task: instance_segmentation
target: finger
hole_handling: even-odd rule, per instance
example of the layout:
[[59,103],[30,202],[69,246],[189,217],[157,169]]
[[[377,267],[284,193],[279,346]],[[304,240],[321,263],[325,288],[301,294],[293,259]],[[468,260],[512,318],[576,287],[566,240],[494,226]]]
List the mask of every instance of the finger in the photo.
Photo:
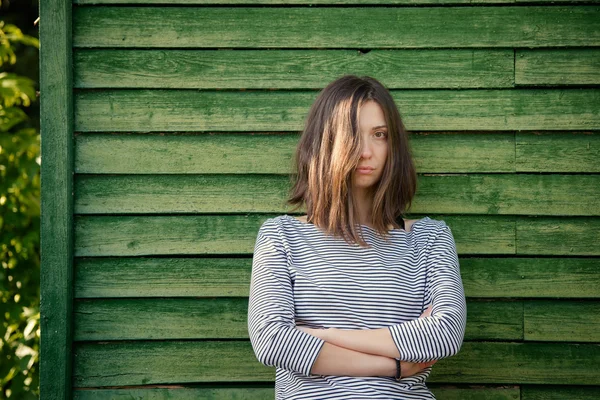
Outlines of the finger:
[[423,312],[423,315],[425,315],[429,316],[431,314],[432,306],[433,305],[429,305]]

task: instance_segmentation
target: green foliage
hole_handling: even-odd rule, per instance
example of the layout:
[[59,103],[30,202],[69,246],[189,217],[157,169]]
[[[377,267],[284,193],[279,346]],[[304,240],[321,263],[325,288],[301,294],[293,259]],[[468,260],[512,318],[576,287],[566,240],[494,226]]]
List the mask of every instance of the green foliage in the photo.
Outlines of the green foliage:
[[[11,73],[0,71],[0,261],[2,268],[0,279],[0,312],[3,329],[0,338],[0,397],[14,399],[39,399],[39,357],[40,327],[39,323],[40,273],[40,135],[36,128],[31,127],[29,119],[22,107],[26,107],[36,100],[34,80]],[[33,46],[39,49],[39,43],[36,38],[25,35],[15,25],[6,25],[0,20],[0,67],[17,63],[14,43]]]

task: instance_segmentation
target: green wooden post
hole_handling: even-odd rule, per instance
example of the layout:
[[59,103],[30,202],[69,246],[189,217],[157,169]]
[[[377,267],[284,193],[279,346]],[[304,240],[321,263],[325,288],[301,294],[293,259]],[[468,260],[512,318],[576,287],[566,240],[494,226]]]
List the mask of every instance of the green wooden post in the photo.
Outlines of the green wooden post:
[[72,60],[71,0],[40,0],[40,74],[41,148],[42,161],[41,172],[41,309],[40,392],[40,399],[71,399],[72,373],[72,300],[73,254],[73,152]]

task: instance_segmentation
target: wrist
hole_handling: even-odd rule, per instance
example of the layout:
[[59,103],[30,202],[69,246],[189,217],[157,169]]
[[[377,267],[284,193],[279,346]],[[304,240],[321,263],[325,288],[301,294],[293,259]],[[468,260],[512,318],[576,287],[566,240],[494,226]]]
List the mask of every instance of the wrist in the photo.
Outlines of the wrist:
[[394,377],[396,380],[400,380],[402,377],[403,372],[402,369],[402,361],[396,358],[394,358],[395,366]]
[[394,358],[391,358],[385,357],[389,360],[388,365],[387,376],[392,376],[390,377],[395,378],[397,370],[396,361]]

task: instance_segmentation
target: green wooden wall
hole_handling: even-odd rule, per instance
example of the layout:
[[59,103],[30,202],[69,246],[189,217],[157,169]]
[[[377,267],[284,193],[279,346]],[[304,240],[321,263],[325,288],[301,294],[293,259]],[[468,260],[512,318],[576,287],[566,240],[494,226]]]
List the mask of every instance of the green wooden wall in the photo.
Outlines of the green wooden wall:
[[439,399],[600,399],[600,6],[597,1],[425,0],[253,0],[59,0],[40,1],[42,128],[42,398],[108,399],[117,398],[178,399],[273,399],[274,371],[255,359],[248,337],[246,321],[253,244],[264,219],[284,213],[292,157],[308,107],[327,83],[346,73],[374,76],[390,88],[410,133],[419,175],[419,188],[410,217],[443,219],[454,229],[468,304],[466,340],[460,353],[435,364],[428,383]]

